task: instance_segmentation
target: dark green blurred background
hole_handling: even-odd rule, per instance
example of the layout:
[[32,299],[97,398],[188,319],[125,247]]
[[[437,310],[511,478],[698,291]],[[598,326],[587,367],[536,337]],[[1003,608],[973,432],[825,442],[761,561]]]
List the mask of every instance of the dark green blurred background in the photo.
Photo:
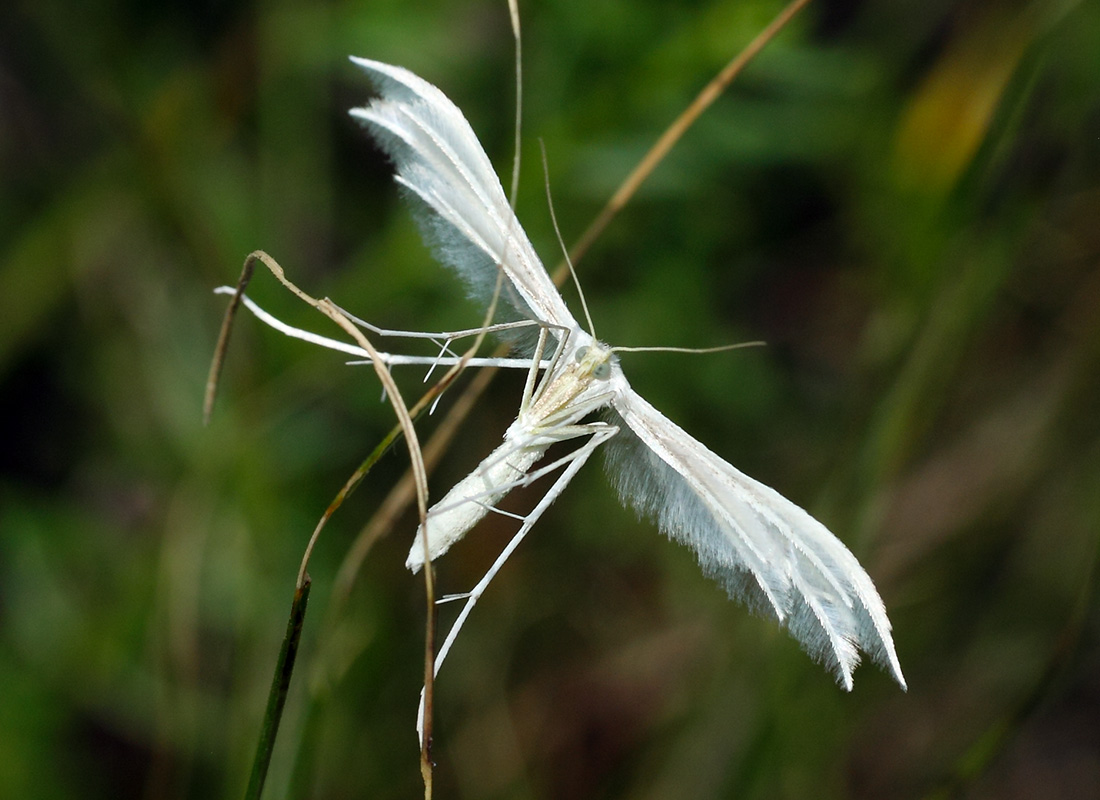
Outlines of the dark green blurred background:
[[[749,615],[700,574],[691,555],[621,508],[593,460],[504,569],[470,620],[438,684],[438,798],[1096,797],[1100,792],[1100,622],[1094,593],[1100,499],[1100,7],[1098,2],[816,2],[776,40],[686,137],[579,267],[600,337],[616,344],[712,345],[763,338],[769,347],[708,356],[624,355],[634,387],[723,456],[814,512],[854,550],[876,581],[891,614],[909,693],[869,666],[849,696],[782,631]],[[234,281],[246,253],[264,247],[303,288],[379,324],[425,330],[478,324],[481,314],[422,246],[381,158],[345,114],[369,94],[348,53],[404,64],[444,89],[466,112],[498,166],[510,163],[512,45],[504,2],[37,2],[14,0],[0,10],[0,796],[42,798],[234,798],[242,792],[301,552],[318,514],[394,420],[372,372],[240,318],[212,426],[201,427],[201,394],[224,303],[211,289]],[[545,140],[556,209],[566,241],[574,241],[639,156],[712,75],[780,10],[775,0],[704,2],[524,2],[525,92],[521,218],[548,264],[559,261],[544,198],[536,139]],[[418,797],[420,790],[414,717],[422,667],[423,586],[401,566],[415,525],[410,514],[372,551],[343,610],[329,602],[336,571],[360,529],[408,463],[397,447],[337,515],[316,551],[306,636],[266,798]],[[491,450],[515,412],[522,379],[497,380],[431,480],[436,497]],[[469,589],[513,528],[493,518],[439,565],[442,591]],[[263,275],[252,293],[286,319],[331,334],[333,328]],[[422,375],[406,370],[397,377],[414,398]]]

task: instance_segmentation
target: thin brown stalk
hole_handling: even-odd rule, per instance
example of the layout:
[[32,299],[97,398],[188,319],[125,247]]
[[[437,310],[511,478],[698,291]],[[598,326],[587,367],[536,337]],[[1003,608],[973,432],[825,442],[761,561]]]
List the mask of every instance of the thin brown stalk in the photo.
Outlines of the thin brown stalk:
[[205,389],[203,413],[203,424],[208,425],[211,419],[219,383],[229,343],[233,322],[245,290],[252,277],[255,261],[251,253],[246,260],[234,294],[224,314],[220,332],[211,364]]
[[[251,279],[256,262],[262,263],[283,285],[301,299],[328,316],[349,334],[369,355],[377,375],[385,388],[408,446],[421,524],[426,520],[427,504],[427,482],[421,449],[410,413],[388,368],[370,342],[331,301],[314,299],[288,280],[280,265],[264,251],[255,251],[246,258],[234,297],[227,309],[207,384],[204,409],[208,416],[212,408],[219,376],[227,348],[233,320],[244,291]],[[307,568],[310,556],[324,524],[354,485],[349,482],[326,511],[310,538],[303,556],[296,582],[296,598],[283,651],[280,655],[248,789],[250,797],[258,797],[261,792],[290,679],[301,631],[310,584]],[[426,584],[429,602],[429,635],[434,637],[434,590],[430,564],[426,564]],[[426,793],[430,800],[431,768],[429,755],[425,779]],[[433,648],[428,654],[427,675],[434,675]]]
[[[257,251],[251,255],[265,264],[281,283],[301,299],[324,313],[345,331],[370,357],[370,361],[386,392],[405,438],[409,453],[421,528],[425,533],[425,553],[427,554],[426,524],[427,514],[427,477],[422,452],[409,410],[392,375],[374,347],[358,328],[329,299],[315,300],[286,278],[281,267],[263,251]],[[434,577],[430,561],[425,558],[425,588],[427,603],[426,637],[429,643],[425,652],[425,734],[422,740],[421,771],[424,779],[426,800],[430,800],[432,783],[432,765],[430,751],[430,730],[429,726],[434,670],[435,604]],[[299,583],[305,577],[308,560],[320,531],[319,525],[310,540],[300,568]]]
[[[665,131],[623,182],[593,222],[570,251],[571,260],[576,265],[616,215],[630,200],[642,184],[705,110],[719,97],[743,69],[763,48],[810,0],[794,0],[709,82],[693,101]],[[568,267],[564,264],[555,269],[554,280],[560,285],[568,275]]]
[[[407,443],[420,517],[425,519],[427,508],[427,482],[421,449],[409,410],[389,369],[371,343],[353,323],[328,299],[318,300],[307,294],[288,279],[280,265],[264,251],[255,251],[246,258],[244,273],[231,307],[236,306],[239,300],[242,284],[246,285],[245,274],[250,274],[255,262],[260,262],[289,290],[302,300],[325,314],[353,338],[359,346],[369,354],[371,363],[390,400]],[[308,544],[299,571],[298,584],[301,585],[316,538],[316,532]]]

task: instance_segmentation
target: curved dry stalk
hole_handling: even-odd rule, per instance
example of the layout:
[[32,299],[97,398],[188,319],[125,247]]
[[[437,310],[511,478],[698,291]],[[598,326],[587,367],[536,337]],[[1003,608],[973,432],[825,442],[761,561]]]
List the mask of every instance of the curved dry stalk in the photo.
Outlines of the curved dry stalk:
[[[227,310],[207,385],[207,408],[211,408],[234,317],[257,262],[261,263],[289,290],[301,299],[328,316],[349,334],[373,364],[398,417],[398,423],[347,480],[322,514],[309,539],[300,564],[296,585],[298,593],[309,586],[308,564],[317,541],[328,521],[381,456],[398,437],[404,434],[409,446],[412,465],[405,478],[411,490],[416,492],[422,529],[427,505],[426,464],[412,421],[427,409],[464,369],[480,347],[490,327],[504,277],[499,276],[484,322],[470,346],[433,386],[428,389],[411,409],[407,407],[384,359],[347,314],[328,299],[316,300],[287,279],[279,264],[264,251],[255,251],[247,257],[232,300]],[[422,771],[424,775],[426,797],[431,797],[431,705],[435,672],[435,601],[434,576],[431,569],[425,569],[425,582],[428,612],[426,621],[425,682],[426,714],[422,742]],[[288,661],[280,657],[269,701],[269,710],[276,710],[265,718],[250,785],[261,789],[293,666],[293,659]],[[294,629],[297,637],[301,630],[300,622]]]
[[255,261],[251,253],[246,259],[234,294],[225,312],[207,379],[204,396],[203,417],[203,425],[208,425],[211,418],[225,358],[228,348],[233,322],[253,273]]
[[[234,318],[244,291],[251,279],[256,262],[263,264],[284,286],[302,300],[322,312],[348,333],[364,351],[370,354],[372,365],[386,391],[398,420],[398,428],[406,440],[411,463],[411,472],[420,519],[423,524],[427,514],[427,481],[422,452],[409,410],[389,369],[371,343],[340,309],[327,299],[318,300],[307,294],[288,279],[280,265],[264,251],[256,250],[247,257],[232,301],[227,309],[207,384],[204,409],[208,416],[212,408]],[[276,708],[274,718],[265,720],[259,746],[250,787],[255,785],[257,791],[261,791],[272,744],[280,721],[282,704],[288,685],[293,659],[282,669],[277,664],[276,677],[269,700],[269,709]],[[296,597],[304,593],[307,597],[310,580],[307,569],[313,549],[327,520],[365,473],[362,467],[345,485],[319,521],[306,546],[296,580]],[[428,567],[425,571],[425,585],[429,602],[428,627],[429,642],[434,640],[434,583],[432,570]],[[426,668],[429,682],[434,674],[434,648],[428,648]],[[430,753],[421,760],[427,761],[426,790],[430,798]],[[461,362],[448,372],[456,374],[462,366]],[[426,737],[421,750],[428,751],[428,741]],[[294,605],[304,615],[304,604]],[[295,630],[300,635],[301,625],[300,618]],[[384,448],[376,449],[376,454],[380,454]],[[386,439],[396,438],[396,432]]]
[[[370,354],[372,365],[390,400],[407,443],[415,482],[417,504],[421,518],[427,514],[427,484],[421,449],[409,410],[389,369],[371,343],[340,309],[327,299],[318,300],[303,291],[287,278],[281,266],[265,251],[256,250],[247,257],[241,283],[247,284],[245,274],[251,275],[252,265],[258,260],[290,291],[302,300],[326,315],[354,339],[357,345]],[[315,541],[311,539],[299,571],[299,584],[305,574],[310,554]],[[237,302],[233,302],[231,308],[237,308]],[[239,294],[233,300],[238,300]]]
[[[362,332],[328,299],[317,301],[289,281],[278,264],[265,253],[258,251],[252,255],[259,258],[285,286],[300,298],[325,314],[348,333],[356,343],[370,354],[371,363],[385,390],[396,415],[409,452],[419,519],[422,527],[426,530],[427,506],[427,479],[422,452],[409,410],[389,369],[379,356],[377,351]],[[428,611],[426,624],[425,672],[426,720],[431,718],[431,702],[434,685],[435,592],[433,571],[430,564],[425,564],[424,577]],[[421,744],[421,768],[425,786],[425,800],[431,799],[432,773],[430,726],[426,725]],[[320,531],[319,526],[311,537],[304,554],[298,577],[299,583],[305,578],[308,561]],[[456,372],[462,367],[461,363],[452,368]]]
[[[292,284],[268,255],[259,251],[263,262],[284,285],[302,299],[322,311],[341,327],[367,352],[398,416],[398,425],[378,446],[368,459],[352,476],[326,511],[308,543],[299,572],[299,582],[305,577],[308,561],[321,530],[327,520],[370,467],[399,435],[404,434],[409,447],[412,464],[409,474],[411,486],[416,495],[421,531],[427,537],[427,471],[424,456],[412,423],[463,370],[482,344],[496,307],[503,281],[503,275],[498,273],[498,281],[481,330],[461,357],[417,402],[411,409],[407,407],[388,368],[360,329],[337,307],[327,299],[316,301]],[[436,625],[434,575],[429,561],[425,566],[425,589],[427,602],[425,660],[424,723],[421,741],[421,769],[425,787],[425,800],[430,800],[432,792],[432,768],[431,751],[435,666],[435,631]]]

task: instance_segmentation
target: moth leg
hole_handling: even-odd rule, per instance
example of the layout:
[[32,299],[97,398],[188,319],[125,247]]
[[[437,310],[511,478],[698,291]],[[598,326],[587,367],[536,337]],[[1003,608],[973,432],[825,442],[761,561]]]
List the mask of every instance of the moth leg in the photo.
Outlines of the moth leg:
[[[596,449],[618,432],[618,428],[603,422],[596,422],[585,426],[590,437],[584,444],[563,458],[527,477],[534,481],[535,475],[565,464],[565,468],[542,498],[526,516],[520,528],[501,552],[477,585],[471,589],[459,614],[449,631],[435,659],[435,675],[437,675],[457,636],[473,608],[492,580],[541,516],[560,494]],[[417,724],[418,735],[422,737],[424,707],[424,695],[422,691]]]

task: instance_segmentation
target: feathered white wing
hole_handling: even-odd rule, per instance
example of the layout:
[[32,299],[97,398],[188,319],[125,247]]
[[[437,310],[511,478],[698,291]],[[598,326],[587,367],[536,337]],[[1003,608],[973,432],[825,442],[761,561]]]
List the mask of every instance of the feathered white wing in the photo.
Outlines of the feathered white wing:
[[774,490],[738,471],[672,422],[623,382],[612,406],[621,419],[620,434],[610,441],[608,471],[624,502],[657,521],[663,533],[694,548],[705,571],[720,581],[731,596],[784,625],[804,649],[834,672],[840,684],[850,691],[861,650],[890,672],[904,689],[905,683],[890,633],[891,627],[882,602],[872,582],[851,552],[817,520]]
[[412,202],[425,237],[439,261],[457,270],[475,297],[487,303],[495,288],[498,268],[503,270],[507,279],[501,294],[522,317],[572,329],[578,326],[534,250],[510,206],[493,167],[463,113],[437,88],[405,69],[352,56],[351,61],[367,72],[381,96],[362,108],[352,109],[350,114],[360,120],[394,162],[397,180]]

